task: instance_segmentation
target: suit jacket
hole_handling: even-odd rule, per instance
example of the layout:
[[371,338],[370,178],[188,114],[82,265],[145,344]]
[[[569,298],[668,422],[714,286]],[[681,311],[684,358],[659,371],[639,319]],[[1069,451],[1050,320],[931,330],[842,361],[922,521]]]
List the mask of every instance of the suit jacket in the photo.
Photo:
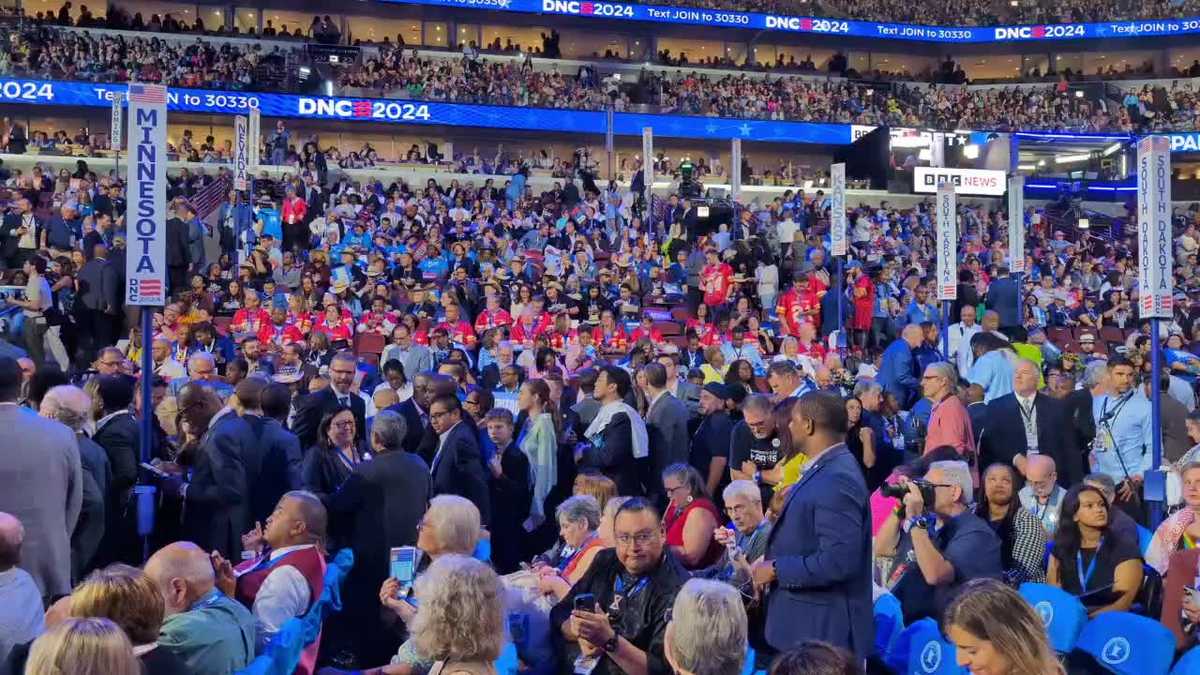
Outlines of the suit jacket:
[[988,288],[985,304],[987,308],[997,311],[1000,316],[1000,327],[1011,327],[1021,325],[1018,286],[1011,276],[992,280]]
[[81,512],[71,538],[72,574],[74,579],[80,579],[89,568],[89,564],[99,549],[106,527],[106,496],[111,476],[111,467],[105,450],[85,435],[79,433],[76,437],[80,456],[83,478]]
[[[323,389],[305,396],[298,401],[292,426],[292,430],[299,439],[301,448],[309,448],[316,444],[319,424],[325,415],[339,407],[338,398],[331,385]],[[351,409],[356,421],[356,441],[361,443],[365,438],[366,423],[365,414],[365,401],[358,394],[353,393],[349,395]]]
[[680,463],[687,464],[690,453],[690,439],[688,433],[689,412],[685,404],[669,392],[665,392],[648,408],[645,420],[649,444],[650,457],[655,473],[652,477],[651,485],[661,487],[661,472],[671,464]]
[[96,430],[91,440],[104,449],[111,472],[110,479],[107,483],[110,499],[109,503],[114,504],[136,482],[138,473],[140,433],[138,420],[132,413],[121,412],[104,421]]
[[392,411],[404,417],[406,424],[406,433],[404,441],[404,449],[408,452],[418,454],[424,434],[426,423],[422,420],[421,413],[411,398],[403,402],[390,406],[386,409]]
[[20,519],[25,531],[19,566],[32,576],[45,597],[64,595],[71,591],[71,538],[81,510],[83,477],[78,445],[74,434],[65,425],[41,417],[28,409],[11,404],[2,404],[0,410],[0,510]]
[[904,340],[898,338],[890,345],[885,350],[882,357],[878,380],[885,390],[893,394],[902,408],[907,408],[917,394],[920,382],[916,367],[914,352]]
[[467,498],[478,507],[484,527],[489,523],[490,509],[490,497],[481,454],[475,428],[464,421],[450,430],[436,452],[431,467],[433,491],[434,495],[453,494]]
[[616,483],[619,495],[638,496],[642,494],[637,468],[636,460],[633,456],[632,431],[632,422],[625,413],[616,413],[602,432],[602,442],[600,446],[587,446],[579,465],[579,469],[590,468],[598,470]]
[[240,560],[241,535],[249,529],[250,498],[247,471],[247,456],[252,466],[255,459],[254,446],[257,440],[249,423],[233,412],[226,412],[214,421],[204,436],[196,455],[192,479],[187,488],[184,501],[184,529],[194,542],[205,550],[218,550],[229,560]]
[[120,302],[118,295],[120,291],[116,270],[112,263],[106,260],[93,258],[84,264],[77,276],[80,291],[76,297],[78,302],[86,309],[108,313],[115,314]]
[[771,647],[779,651],[790,649],[805,640],[822,640],[850,650],[860,659],[870,656],[874,645],[872,577],[871,520],[866,485],[856,460],[844,444],[838,444],[817,458],[791,490],[783,509],[769,536],[765,558],[774,561],[777,579],[767,598],[765,637]]
[[281,497],[288,491],[301,489],[301,470],[303,456],[297,436],[287,430],[276,420],[248,414],[242,417],[250,426],[256,438],[254,450],[246,455],[248,485],[252,485],[249,524],[257,522],[265,523]]
[[191,262],[191,254],[189,246],[190,234],[190,226],[179,218],[172,218],[166,222],[166,263],[168,267],[187,267]]
[[389,548],[416,544],[418,525],[433,494],[430,472],[427,464],[414,454],[407,452],[388,452],[359,464],[337,491],[328,498],[328,506],[333,526],[343,543],[352,547],[355,557],[355,564],[343,587],[348,611],[355,615],[362,614],[378,616],[378,589],[389,574]]
[[[22,215],[14,211],[5,215],[0,226],[0,243],[4,257],[14,256],[18,249],[20,236],[15,232],[22,224]],[[39,245],[42,226],[40,221],[36,216],[33,220],[34,224],[34,229],[33,233],[35,245]]]
[[[1037,451],[1055,460],[1059,483],[1067,488],[1074,485],[1083,478],[1082,454],[1075,446],[1071,424],[1066,407],[1062,402],[1039,392],[1034,399],[1034,403],[1038,442]],[[1028,444],[1025,432],[1023,415],[1015,394],[1007,394],[991,401],[987,406],[987,426],[983,438],[980,462],[981,470],[994,462],[1010,464],[1016,455],[1028,453]]]

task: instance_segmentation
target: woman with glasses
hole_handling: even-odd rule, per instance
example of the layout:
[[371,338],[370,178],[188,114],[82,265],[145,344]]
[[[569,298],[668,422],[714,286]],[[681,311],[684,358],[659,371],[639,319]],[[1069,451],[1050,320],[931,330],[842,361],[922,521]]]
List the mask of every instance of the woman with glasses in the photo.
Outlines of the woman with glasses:
[[1102,490],[1084,483],[1071,489],[1064,499],[1047,574],[1047,582],[1077,596],[1092,595],[1081,599],[1091,616],[1110,611],[1128,611],[1140,589],[1143,576],[1142,562],[1136,542],[1120,536],[1110,527],[1110,505]]
[[553,597],[556,602],[566,596],[570,589],[588,570],[597,553],[610,546],[598,534],[601,518],[601,508],[592,496],[573,496],[564,501],[555,511],[563,544],[555,553],[555,557],[537,568],[540,575],[538,587],[544,593]]
[[306,452],[302,470],[302,482],[305,489],[316,494],[324,499],[335,493],[360,463],[371,457],[356,441],[356,421],[351,408],[342,406],[326,414],[318,426],[317,444]]
[[716,563],[723,553],[723,547],[713,538],[720,522],[720,515],[707,493],[705,482],[697,470],[689,465],[680,463],[669,466],[662,474],[663,486],[669,501],[663,517],[663,526],[666,533],[666,543],[685,568],[691,570],[703,569]]

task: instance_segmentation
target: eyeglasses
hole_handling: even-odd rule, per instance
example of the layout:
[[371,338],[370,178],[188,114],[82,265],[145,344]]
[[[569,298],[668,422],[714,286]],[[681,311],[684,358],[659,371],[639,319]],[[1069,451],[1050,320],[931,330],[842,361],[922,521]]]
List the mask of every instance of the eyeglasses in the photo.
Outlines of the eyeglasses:
[[669,497],[673,497],[677,491],[682,490],[686,490],[688,486],[682,485],[672,487],[664,487],[666,492]]
[[635,543],[639,546],[644,546],[657,538],[659,532],[652,530],[645,530],[634,534],[623,533],[615,535],[615,540],[617,544],[623,547],[627,547]]
[[464,401],[464,405],[469,405],[476,406],[480,405],[480,401],[477,399],[473,399],[469,398]]
[[342,421],[334,422],[332,426],[339,428],[355,428],[355,420],[344,420]]
[[431,420],[435,419],[439,419],[446,416],[450,415],[451,413],[450,411],[446,411],[436,412],[431,411],[429,414]]
[[735,516],[747,510],[749,505],[743,504],[735,504],[737,505],[726,506],[724,510],[727,514],[731,516]]

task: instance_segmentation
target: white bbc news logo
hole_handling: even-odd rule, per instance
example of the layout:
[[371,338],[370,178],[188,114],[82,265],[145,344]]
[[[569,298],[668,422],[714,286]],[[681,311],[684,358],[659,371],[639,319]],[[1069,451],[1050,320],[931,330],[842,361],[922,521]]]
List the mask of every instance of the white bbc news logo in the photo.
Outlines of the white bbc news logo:
[[999,183],[997,177],[987,176],[964,176],[960,174],[950,173],[928,173],[923,175],[923,181],[925,186],[935,188],[941,184],[950,184],[956,187],[969,186],[967,187],[989,188],[996,187]]

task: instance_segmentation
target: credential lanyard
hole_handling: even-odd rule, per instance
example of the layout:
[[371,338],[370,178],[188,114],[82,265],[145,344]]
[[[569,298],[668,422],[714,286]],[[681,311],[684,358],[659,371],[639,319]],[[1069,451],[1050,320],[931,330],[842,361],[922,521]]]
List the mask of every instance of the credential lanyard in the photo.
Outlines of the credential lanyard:
[[1082,550],[1078,551],[1076,557],[1078,578],[1080,582],[1082,591],[1086,593],[1088,584],[1094,573],[1096,565],[1103,543],[1103,537],[1097,546],[1095,555],[1092,558],[1085,573],[1082,560]]

